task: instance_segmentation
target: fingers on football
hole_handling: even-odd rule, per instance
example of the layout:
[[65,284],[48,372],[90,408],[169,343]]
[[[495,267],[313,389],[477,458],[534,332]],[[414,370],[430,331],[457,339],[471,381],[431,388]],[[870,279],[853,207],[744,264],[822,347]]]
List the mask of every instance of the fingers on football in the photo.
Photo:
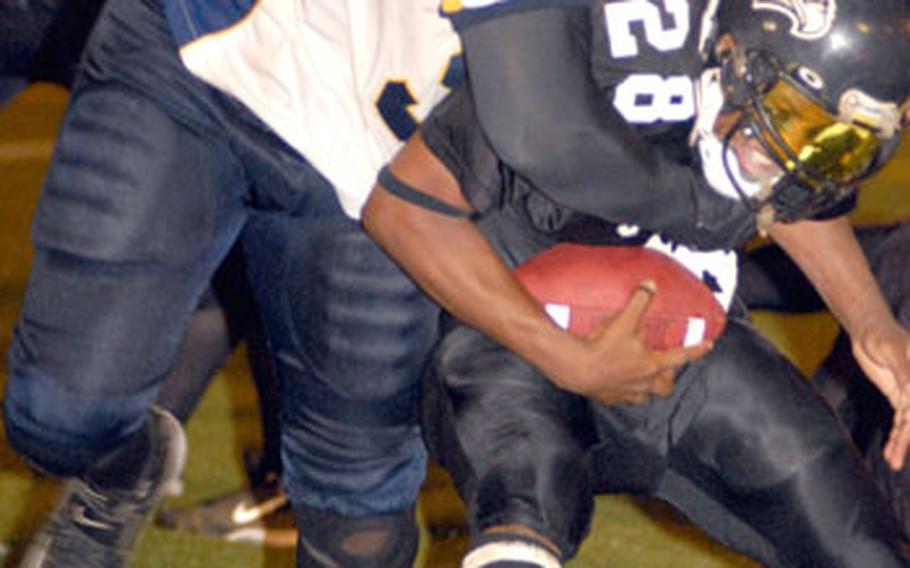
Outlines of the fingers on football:
[[617,319],[620,322],[624,325],[634,326],[635,331],[639,332],[643,324],[644,316],[654,297],[657,291],[655,282],[651,280],[645,280],[640,283],[633,293],[629,301]]
[[657,352],[660,366],[666,368],[671,368],[675,370],[689,363],[705,356],[713,347],[713,342],[706,341],[693,346],[675,348],[664,351]]

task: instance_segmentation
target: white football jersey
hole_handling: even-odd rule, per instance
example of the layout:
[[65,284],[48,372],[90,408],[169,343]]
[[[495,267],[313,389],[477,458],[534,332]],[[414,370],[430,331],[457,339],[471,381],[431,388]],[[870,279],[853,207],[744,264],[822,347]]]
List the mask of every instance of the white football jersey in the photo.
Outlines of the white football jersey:
[[234,26],[197,38],[179,49],[182,60],[192,73],[237,98],[320,171],[334,186],[346,214],[357,219],[380,167],[389,160],[415,126],[448,91],[443,81],[454,56],[460,55],[460,43],[448,20],[440,15],[438,0],[260,0]]

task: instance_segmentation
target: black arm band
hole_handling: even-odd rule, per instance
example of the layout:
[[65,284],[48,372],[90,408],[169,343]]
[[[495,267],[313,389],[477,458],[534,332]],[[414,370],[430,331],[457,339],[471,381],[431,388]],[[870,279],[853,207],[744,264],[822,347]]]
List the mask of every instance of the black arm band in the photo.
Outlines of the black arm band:
[[472,219],[476,216],[473,212],[462,210],[447,204],[440,200],[430,195],[420,191],[403,182],[392,173],[387,165],[379,171],[378,181],[392,194],[400,199],[421,207],[447,216]]

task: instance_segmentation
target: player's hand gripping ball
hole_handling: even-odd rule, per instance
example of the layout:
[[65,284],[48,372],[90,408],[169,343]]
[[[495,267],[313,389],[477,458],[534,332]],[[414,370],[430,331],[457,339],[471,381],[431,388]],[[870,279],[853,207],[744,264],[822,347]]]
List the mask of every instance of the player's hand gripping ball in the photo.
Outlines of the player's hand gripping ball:
[[658,350],[691,345],[718,337],[726,325],[726,313],[707,286],[680,263],[665,254],[641,247],[629,246],[592,246],[564,243],[537,255],[515,269],[515,274],[524,287],[543,307],[556,323],[573,334],[585,337],[607,319],[616,316],[627,304],[633,293],[642,281],[650,279],[656,284],[657,291],[642,320],[642,340],[648,348]]

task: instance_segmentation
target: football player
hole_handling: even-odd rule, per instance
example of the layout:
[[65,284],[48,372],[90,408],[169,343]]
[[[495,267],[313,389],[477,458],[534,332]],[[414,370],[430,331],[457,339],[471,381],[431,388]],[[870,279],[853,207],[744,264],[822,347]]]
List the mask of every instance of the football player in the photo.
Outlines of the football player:
[[[183,422],[188,419],[217,372],[240,341],[245,341],[252,376],[257,390],[263,435],[261,455],[250,447],[246,452],[250,486],[200,504],[166,512],[159,520],[165,526],[233,539],[241,535],[260,535],[260,531],[248,530],[252,524],[262,525],[264,515],[282,511],[282,521],[287,515],[286,499],[278,483],[281,468],[278,447],[278,398],[280,389],[246,276],[242,252],[238,246],[233,249],[214,276],[212,286],[204,293],[194,314],[172,371],[163,382],[157,401]],[[0,105],[6,104],[31,83],[48,82],[70,89],[77,71],[79,59],[90,31],[103,5],[103,0],[38,1],[6,2],[0,4]],[[242,504],[256,514],[232,515],[234,508]],[[290,530],[272,532],[294,533]]]
[[856,185],[883,164],[897,143],[910,86],[905,2],[676,1],[594,3],[502,2],[445,2],[461,27],[471,92],[462,89],[442,104],[380,177],[363,213],[366,228],[455,318],[438,348],[426,388],[424,418],[430,449],[451,472],[469,511],[473,542],[463,566],[558,566],[575,553],[588,528],[595,492],[630,491],[656,496],[675,505],[716,539],[770,566],[909,566],[907,541],[821,398],[788,362],[749,323],[742,305],[733,301],[725,331],[706,355],[704,346],[658,354],[645,350],[635,332],[650,291],[636,292],[625,312],[584,340],[558,330],[510,274],[507,268],[560,241],[639,245],[669,237],[671,252],[687,245],[704,252],[720,296],[732,294],[731,256],[715,253],[735,248],[758,227],[776,240],[806,273],[847,330],[864,371],[892,404],[897,417],[884,455],[892,466],[900,466],[907,452],[908,335],[891,316],[842,213],[851,205]]
[[32,272],[11,347],[4,417],[9,443],[42,471],[68,479],[60,504],[26,550],[25,566],[125,567],[145,518],[180,476],[185,454],[182,429],[171,413],[153,404],[207,284],[242,230],[254,226],[256,237],[243,241],[246,261],[282,383],[282,455],[284,486],[299,522],[298,565],[405,567],[412,564],[419,537],[413,511],[427,462],[417,423],[417,383],[436,333],[438,310],[361,229],[357,216],[378,170],[458,76],[459,39],[434,0],[363,2],[271,0],[238,3],[215,0],[109,0],[94,26],[69,103],[33,222],[34,258]]

